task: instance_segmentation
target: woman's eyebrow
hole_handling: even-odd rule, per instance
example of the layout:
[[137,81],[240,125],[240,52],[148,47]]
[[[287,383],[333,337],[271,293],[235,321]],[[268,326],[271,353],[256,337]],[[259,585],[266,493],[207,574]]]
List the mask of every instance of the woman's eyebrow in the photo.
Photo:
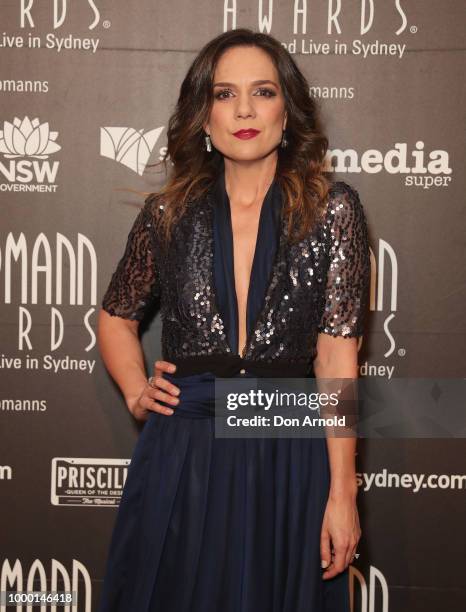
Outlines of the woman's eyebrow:
[[[250,84],[254,86],[258,85],[271,84],[278,88],[278,86],[274,81],[270,80],[256,80]],[[213,84],[214,87],[218,86],[222,86],[224,87],[228,86],[231,87],[235,87],[235,83],[223,82],[218,82]]]

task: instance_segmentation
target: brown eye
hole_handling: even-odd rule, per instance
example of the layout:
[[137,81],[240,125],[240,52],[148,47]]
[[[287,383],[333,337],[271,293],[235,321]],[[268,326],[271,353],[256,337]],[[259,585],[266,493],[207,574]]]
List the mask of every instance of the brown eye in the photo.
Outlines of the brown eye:
[[214,97],[215,97],[215,99],[224,99],[228,98],[225,96],[224,98],[223,94],[225,94],[232,93],[230,92],[232,91],[224,89],[226,90],[221,90],[221,91],[216,93]]
[[261,96],[268,97],[273,97],[277,94],[274,91],[268,88],[262,88],[258,89],[258,93],[259,92]]

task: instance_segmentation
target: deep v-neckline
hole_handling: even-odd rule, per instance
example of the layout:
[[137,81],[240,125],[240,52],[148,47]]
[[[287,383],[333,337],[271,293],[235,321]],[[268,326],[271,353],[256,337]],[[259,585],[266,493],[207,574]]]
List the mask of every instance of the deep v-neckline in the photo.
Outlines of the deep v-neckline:
[[[276,284],[272,281],[279,271],[279,266],[285,239],[285,221],[280,209],[280,218],[275,218],[279,234],[274,255],[271,259],[269,277],[264,285],[265,291],[258,307],[256,303],[256,315],[250,322],[252,297],[251,287],[256,277],[259,258],[265,255],[263,251],[264,247],[260,242],[264,237],[264,230],[266,213],[277,215],[277,209],[266,210],[270,207],[280,205],[273,199],[279,197],[279,193],[273,193],[280,188],[275,180],[270,185],[262,202],[251,269],[246,302],[246,341],[242,352],[238,353],[239,333],[239,314],[238,301],[236,293],[236,281],[234,273],[234,240],[233,236],[230,201],[226,192],[224,180],[224,172],[217,183],[221,191],[216,193],[217,197],[226,198],[220,203],[215,201],[211,188],[207,194],[207,199],[210,205],[210,229],[213,247],[215,241],[214,238],[215,206],[224,205],[226,214],[222,220],[226,225],[223,229],[223,234],[226,238],[225,248],[229,249],[231,265],[226,268],[226,284],[231,292],[231,302],[234,308],[235,330],[232,334],[236,340],[234,348],[225,334],[225,350],[234,356],[246,359],[251,346],[251,341],[266,311],[273,289]],[[215,276],[214,257],[212,257],[212,264],[210,270],[210,283],[213,294],[212,305],[215,319],[224,326],[225,322],[222,317],[219,301],[218,288],[215,282]]]
[[261,238],[264,232],[264,222],[267,206],[272,204],[268,199],[272,196],[271,192],[274,186],[272,182],[262,200],[252,260],[246,296],[246,310],[245,314],[246,340],[242,353],[238,352],[238,347],[240,335],[239,322],[239,303],[236,288],[235,265],[235,239],[233,233],[233,224],[231,204],[225,185],[225,197],[227,205],[227,218],[229,230],[229,247],[231,251],[232,271],[231,273],[233,282],[232,287],[235,308],[234,312],[236,320],[236,333],[237,345],[235,348],[235,354],[239,355],[243,355],[247,349],[248,333],[251,305],[251,285],[256,274]]

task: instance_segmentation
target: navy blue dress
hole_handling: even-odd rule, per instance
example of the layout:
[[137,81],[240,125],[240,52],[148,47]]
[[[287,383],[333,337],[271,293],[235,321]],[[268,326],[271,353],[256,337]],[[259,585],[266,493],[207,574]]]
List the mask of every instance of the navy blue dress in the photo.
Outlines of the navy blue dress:
[[[133,454],[110,545],[99,612],[349,612],[348,569],[328,581],[322,579],[320,548],[321,526],[329,491],[330,473],[325,438],[215,438],[213,413],[215,373],[207,371],[186,376],[164,375],[180,388],[180,402],[172,416],[152,412],[144,425]],[[224,320],[229,344],[236,354],[238,342],[238,318],[233,269],[233,249],[230,208],[222,174],[217,184],[214,224],[214,266],[217,303]],[[250,334],[263,301],[279,239],[280,200],[275,181],[269,189],[262,206],[247,305],[247,329]]]

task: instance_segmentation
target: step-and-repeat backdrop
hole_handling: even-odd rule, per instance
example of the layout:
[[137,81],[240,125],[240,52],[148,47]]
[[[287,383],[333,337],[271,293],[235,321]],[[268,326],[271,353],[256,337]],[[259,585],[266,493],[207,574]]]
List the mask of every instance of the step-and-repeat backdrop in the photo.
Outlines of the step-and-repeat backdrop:
[[[96,609],[111,532],[132,452],[140,430],[105,370],[96,345],[96,322],[100,301],[125,244],[127,234],[144,198],[136,193],[158,190],[165,177],[159,168],[148,166],[161,159],[166,141],[166,128],[184,75],[199,49],[219,32],[244,26],[273,35],[291,52],[308,79],[330,141],[329,168],[359,191],[369,221],[372,259],[371,310],[359,353],[360,376],[390,379],[409,377],[461,378],[465,374],[464,169],[464,3],[460,0],[310,1],[227,0],[218,2],[91,0],[2,2],[0,97],[1,101],[0,148],[1,231],[0,236],[0,507],[0,590],[30,590],[33,584],[44,590],[78,590],[78,611]],[[464,566],[466,467],[464,437],[360,439],[358,456],[359,504],[363,535],[351,573],[356,612],[431,612],[466,609]],[[160,319],[158,313],[142,336],[148,367],[160,356]]]

